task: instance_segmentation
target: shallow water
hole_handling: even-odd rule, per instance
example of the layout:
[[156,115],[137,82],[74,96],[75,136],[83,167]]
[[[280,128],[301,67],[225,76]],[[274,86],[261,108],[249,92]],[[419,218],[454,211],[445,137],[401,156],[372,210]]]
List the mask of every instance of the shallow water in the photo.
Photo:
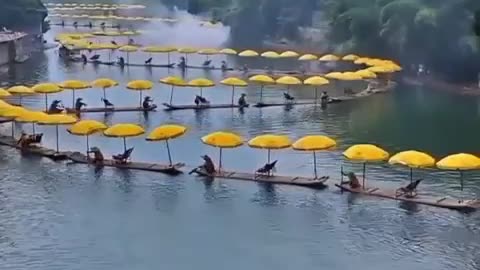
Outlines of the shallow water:
[[[22,156],[16,151],[0,146],[0,258],[5,269],[146,269],[163,268],[188,269],[195,268],[264,269],[412,269],[479,269],[480,245],[479,215],[406,204],[375,198],[368,198],[338,193],[334,187],[321,191],[285,186],[267,186],[254,183],[221,180],[209,183],[187,175],[173,178],[159,174],[108,169],[97,171],[87,166],[56,163],[43,159]],[[342,163],[347,169],[360,172],[361,166],[342,161],[341,152],[354,143],[376,143],[392,153],[403,150],[416,149],[430,152],[437,158],[456,152],[478,153],[480,130],[477,124],[480,108],[477,98],[466,98],[424,89],[399,85],[394,92],[348,103],[331,106],[326,110],[314,107],[248,109],[241,113],[235,109],[211,110],[200,112],[186,111],[149,113],[147,118],[141,113],[87,114],[87,118],[105,121],[109,124],[124,122],[139,122],[149,131],[162,123],[179,123],[190,127],[186,135],[171,142],[174,160],[192,165],[200,163],[200,155],[206,153],[217,159],[217,150],[202,144],[198,138],[218,129],[237,131],[247,138],[266,132],[287,134],[295,139],[307,134],[326,134],[338,140],[338,149],[317,155],[319,171],[337,181]],[[59,61],[52,50],[35,57],[26,65],[18,66],[2,78],[3,82],[24,83],[70,79],[92,80],[99,77],[110,77],[124,84],[131,79],[158,79],[179,72],[160,69],[130,68],[123,71],[115,67],[68,64]],[[479,196],[478,174],[467,174],[465,191],[460,192],[457,174],[432,171],[415,171],[415,177],[426,179],[420,185],[422,192],[441,195],[472,197]],[[279,159],[278,174],[312,175],[312,154],[283,150],[273,152],[273,159]],[[241,171],[250,171],[266,162],[266,152],[242,147],[224,151],[224,166]],[[396,186],[408,182],[408,170],[377,163],[367,168],[368,182],[380,186]],[[132,159],[167,162],[164,144],[150,143],[140,137],[128,140],[128,144],[135,147]],[[117,105],[130,105],[138,103],[137,93],[119,87],[107,91],[109,99]],[[122,149],[122,140],[93,136],[90,141],[110,155]],[[60,148],[67,150],[85,151],[85,139],[60,133]],[[219,86],[204,91],[206,97],[216,102],[229,102],[230,88]],[[197,89],[175,89],[174,103],[188,104]],[[158,84],[149,93],[158,104],[169,99],[169,88]],[[100,103],[101,90],[77,91],[91,107]],[[187,71],[186,79],[204,76],[218,81],[224,76],[219,72]],[[48,127],[37,127],[46,134],[44,144],[49,147],[55,147],[55,129]],[[26,98],[26,106],[41,108],[44,104],[43,96]],[[259,89],[253,86],[237,92],[246,92],[251,102],[258,98]],[[268,89],[265,97],[270,100],[281,100],[281,90]],[[294,90],[295,96],[312,97],[311,89]],[[71,92],[55,95],[69,105],[71,101]],[[204,57],[193,57],[192,61],[201,63]],[[10,130],[7,124],[1,131],[8,134]]]

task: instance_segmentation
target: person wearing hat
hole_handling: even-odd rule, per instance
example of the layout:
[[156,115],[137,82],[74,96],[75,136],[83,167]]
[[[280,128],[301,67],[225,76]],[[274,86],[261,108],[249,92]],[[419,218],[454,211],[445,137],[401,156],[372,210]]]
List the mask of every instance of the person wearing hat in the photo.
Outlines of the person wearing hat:
[[246,99],[246,94],[244,93],[242,93],[240,98],[238,100],[238,104],[240,107],[244,107],[248,105]]
[[62,105],[60,100],[54,100],[51,104],[49,108],[48,113],[55,114],[55,113],[59,113],[63,112],[64,109]]
[[[91,147],[89,151],[87,152],[88,158],[88,159],[93,161],[94,164],[102,164],[104,160],[104,157],[102,153],[98,147]],[[93,160],[90,156],[90,154],[93,154]]]
[[153,100],[150,96],[146,96],[143,101],[142,105],[143,109],[147,110],[153,108],[151,107],[155,107],[157,106],[153,104]]
[[80,111],[82,108],[83,107],[88,105],[84,103],[83,104],[83,99],[81,98],[77,98],[75,104],[75,109],[76,111]]

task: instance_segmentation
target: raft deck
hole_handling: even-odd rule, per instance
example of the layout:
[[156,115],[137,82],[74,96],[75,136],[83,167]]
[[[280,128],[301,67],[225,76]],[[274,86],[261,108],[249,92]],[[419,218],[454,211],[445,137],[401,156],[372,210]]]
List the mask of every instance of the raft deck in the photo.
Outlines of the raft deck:
[[245,108],[249,107],[249,105],[243,106],[241,106],[237,104],[218,104],[198,105],[172,105],[167,103],[163,103],[163,105],[167,108],[163,109],[167,111],[178,110],[198,110],[211,109],[232,108]]
[[378,197],[400,201],[409,202],[425,205],[449,209],[463,211],[470,211],[475,210],[480,208],[480,200],[458,200],[450,198],[442,197],[437,197],[425,195],[418,194],[413,197],[404,196],[404,195],[397,196],[395,190],[391,189],[370,188],[364,189],[362,187],[358,188],[352,188],[347,184],[344,185],[334,184],[343,191],[344,191],[356,194],[361,194],[367,196]]
[[261,183],[274,184],[291,185],[300,186],[317,189],[322,189],[327,187],[326,182],[328,179],[328,177],[324,177],[316,179],[312,178],[299,177],[289,176],[280,176],[276,175],[272,176],[262,175],[256,175],[251,173],[235,172],[221,171],[223,172],[217,172],[213,175],[208,174],[197,171],[197,174],[204,177],[210,177],[224,179],[237,180],[258,182]]
[[[155,111],[157,107],[158,106],[153,106],[147,109],[146,109],[142,107],[98,107],[84,108],[79,111],[81,113],[91,113],[112,112],[146,112]],[[67,112],[70,113],[78,113],[78,111],[72,108],[66,108]]]
[[86,164],[90,164],[98,166],[112,167],[122,169],[137,170],[153,172],[162,173],[175,176],[184,173],[179,169],[185,166],[183,163],[178,163],[171,166],[167,165],[150,163],[140,162],[135,162],[119,163],[113,160],[109,159],[105,159],[102,164],[94,164],[87,156],[83,154],[78,152],[73,152],[68,157],[71,161],[75,163]]
[[17,141],[14,138],[5,136],[0,136],[0,145],[8,146],[19,150],[24,154],[28,154],[40,156],[49,158],[55,161],[59,161],[68,159],[69,152],[57,152],[54,150],[42,147],[43,146],[31,145],[30,147],[26,148],[22,148],[17,145]]

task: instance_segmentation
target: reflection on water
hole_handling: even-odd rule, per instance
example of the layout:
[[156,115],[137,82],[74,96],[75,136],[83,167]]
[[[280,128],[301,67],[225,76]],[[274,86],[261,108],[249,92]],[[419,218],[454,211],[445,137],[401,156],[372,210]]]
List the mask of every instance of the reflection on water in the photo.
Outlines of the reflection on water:
[[[234,130],[247,138],[267,132],[289,134],[293,139],[308,134],[327,134],[338,140],[338,149],[318,154],[319,173],[332,177],[330,189],[322,191],[222,180],[215,181],[189,176],[169,177],[156,174],[56,163],[47,160],[19,155],[16,151],[0,147],[0,256],[6,269],[150,269],[161,266],[178,269],[207,268],[218,269],[220,265],[233,269],[317,269],[319,265],[326,269],[479,269],[478,250],[480,246],[479,216],[379,199],[340,193],[331,186],[339,179],[341,163],[349,170],[360,171],[361,166],[342,162],[341,151],[351,144],[368,142],[378,144],[393,152],[409,149],[425,150],[439,157],[456,152],[479,152],[478,100],[400,85],[395,92],[322,109],[312,106],[285,108],[256,108],[174,112],[89,114],[81,117],[103,121],[108,124],[134,122],[142,124],[149,131],[163,123],[182,123],[190,128],[186,135],[171,142],[171,148],[176,160],[192,164],[199,164],[201,154],[208,154],[216,159],[219,151],[201,143],[199,137],[215,130]],[[122,88],[128,80],[148,78],[155,81],[168,75],[182,75],[176,70],[107,67],[65,63],[57,59],[53,50],[35,57],[25,65],[17,65],[1,78],[3,82],[12,84],[71,79],[93,80],[99,77],[109,77],[120,82],[121,86],[108,91],[109,99],[118,106],[129,105],[138,100],[137,93]],[[425,179],[420,186],[421,190],[430,194],[471,197],[480,196],[477,173],[468,174],[463,194],[459,189],[458,176],[450,173],[425,170],[415,172],[416,177]],[[279,162],[279,174],[312,175],[312,154],[282,150],[271,153]],[[243,147],[225,151],[224,163],[226,167],[242,171],[251,171],[265,162],[267,152]],[[385,186],[397,186],[408,181],[408,170],[380,164],[367,166],[367,182]],[[134,146],[133,160],[165,161],[164,147],[140,138],[129,138],[128,144]],[[93,135],[90,144],[100,146],[108,156],[121,151],[121,141]],[[85,151],[85,138],[71,136],[64,132],[60,136],[62,149]],[[220,103],[230,101],[231,88],[219,86],[204,91],[210,100]],[[174,103],[191,105],[196,89],[183,88],[175,90]],[[101,91],[97,89],[76,92],[91,106],[100,104]],[[158,103],[168,100],[170,88],[158,84],[148,94]],[[189,70],[185,75],[187,79],[203,76],[218,81],[224,76],[219,72]],[[45,145],[51,147],[55,145],[54,128],[38,127],[45,135]],[[266,100],[282,100],[282,90],[274,88],[266,89]],[[44,103],[42,96],[25,98],[27,106],[41,109]],[[260,96],[258,87],[250,86],[245,90],[251,103]],[[313,89],[303,88],[291,91],[297,96],[306,98],[313,97]],[[68,103],[72,94],[67,91],[54,96]],[[190,61],[201,64],[203,57],[190,56]],[[1,131],[7,133],[11,130],[7,124]]]

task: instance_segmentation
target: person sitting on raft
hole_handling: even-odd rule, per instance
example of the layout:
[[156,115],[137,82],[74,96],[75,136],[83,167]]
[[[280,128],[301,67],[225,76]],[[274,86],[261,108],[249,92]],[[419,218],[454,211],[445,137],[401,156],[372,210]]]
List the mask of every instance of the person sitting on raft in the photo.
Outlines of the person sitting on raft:
[[186,67],[186,61],[185,57],[181,56],[183,57],[180,57],[180,61],[178,65],[178,67],[182,68],[183,69],[187,68]]
[[221,70],[223,71],[227,71],[228,69],[227,62],[223,60],[222,59]]
[[241,69],[241,71],[243,71],[245,73],[249,72],[247,71],[249,70],[247,65],[245,63]]
[[194,101],[194,102],[197,106],[202,105],[207,105],[211,103],[205,98],[201,96],[197,95],[196,96],[196,97]]
[[248,105],[246,99],[246,94],[244,93],[243,92],[238,100],[238,104],[240,107],[244,107]]
[[87,64],[88,60],[86,55],[85,54],[81,54],[81,58],[83,63],[86,64]]
[[[87,152],[88,156],[87,158],[93,162],[95,164],[102,164],[104,160],[104,158],[103,154],[98,147],[91,147],[89,151]],[[92,154],[93,154],[93,158],[89,155]]]
[[328,104],[328,103],[330,99],[326,91],[324,91],[321,96],[321,104],[324,105]]
[[345,181],[343,181],[339,184],[344,185],[348,184],[351,187],[349,188],[356,189],[362,187],[362,186],[360,183],[360,182],[354,172],[344,173],[343,171],[343,167],[341,173],[343,174],[341,175],[348,177],[349,180]]
[[103,21],[100,25],[100,26],[103,30],[106,26],[106,23],[104,22]]
[[51,104],[49,108],[48,113],[52,114],[56,114],[61,113],[65,110],[64,109],[63,105],[62,105],[60,100],[54,100]]
[[90,21],[88,25],[89,28],[93,28],[93,23]]
[[23,131],[18,141],[17,142],[17,146],[20,146],[21,149],[26,148],[30,146],[31,144],[35,143],[33,136],[28,135],[24,132]]
[[202,65],[204,68],[209,67],[212,61],[213,60],[205,60]]
[[204,174],[212,175],[215,174],[216,171],[215,166],[211,158],[207,155],[203,155],[202,158],[204,160],[204,164],[193,169],[189,174],[191,174],[196,173],[201,175]]
[[135,41],[131,38],[129,38],[128,45],[135,45]]
[[83,99],[81,98],[77,98],[75,104],[75,109],[76,111],[80,111],[84,106],[87,106],[87,104],[83,102]]
[[125,59],[123,57],[119,57],[118,59],[118,63],[121,67],[125,66]]
[[77,28],[78,28],[78,23],[76,20],[73,24],[74,27]]
[[153,104],[153,100],[150,96],[146,96],[143,101],[142,105],[143,109],[148,110],[154,108],[156,108],[156,106],[157,105]]
[[61,22],[61,26],[64,27],[65,25],[65,21],[63,19]]

